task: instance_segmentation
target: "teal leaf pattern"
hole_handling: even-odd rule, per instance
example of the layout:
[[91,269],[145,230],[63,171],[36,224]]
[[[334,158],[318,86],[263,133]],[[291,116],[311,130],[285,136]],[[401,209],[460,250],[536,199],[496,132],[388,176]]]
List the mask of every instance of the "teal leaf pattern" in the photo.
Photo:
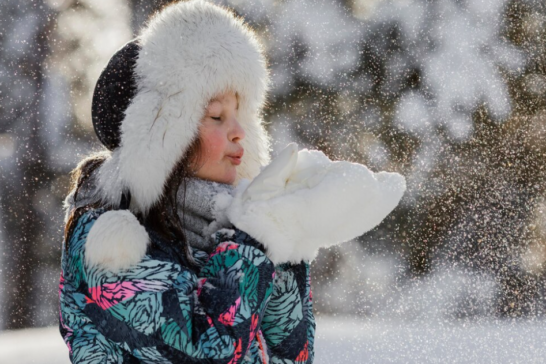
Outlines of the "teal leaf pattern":
[[297,325],[303,320],[303,308],[298,286],[292,271],[287,271],[277,270],[277,274],[275,280],[274,289],[266,310],[266,314],[262,322],[262,329],[267,338],[267,343],[271,346],[276,346],[289,336]]

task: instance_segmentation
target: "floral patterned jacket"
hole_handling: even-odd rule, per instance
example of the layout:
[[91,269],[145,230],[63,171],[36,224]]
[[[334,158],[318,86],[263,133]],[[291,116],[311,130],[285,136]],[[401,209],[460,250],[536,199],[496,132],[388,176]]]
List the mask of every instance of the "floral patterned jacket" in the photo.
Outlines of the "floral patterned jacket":
[[163,240],[152,231],[148,230],[152,242],[145,257],[139,264],[117,274],[86,266],[84,245],[89,231],[96,220],[104,211],[100,209],[87,212],[81,216],[71,236],[63,244],[62,267],[59,292],[60,300],[60,331],[67,345],[72,363],[236,363],[312,363],[315,323],[312,308],[309,265],[306,261],[296,264],[280,264],[275,267],[265,254],[263,246],[240,229],[223,229],[216,233],[216,248],[212,254],[194,249],[193,254],[200,267],[197,271],[191,270],[178,246]]

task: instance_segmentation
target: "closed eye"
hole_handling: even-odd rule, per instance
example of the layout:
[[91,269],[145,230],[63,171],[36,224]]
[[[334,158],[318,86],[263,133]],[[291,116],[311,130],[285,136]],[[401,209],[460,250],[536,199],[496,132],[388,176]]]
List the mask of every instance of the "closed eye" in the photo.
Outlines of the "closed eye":
[[211,117],[212,119],[220,121],[221,119],[221,117]]

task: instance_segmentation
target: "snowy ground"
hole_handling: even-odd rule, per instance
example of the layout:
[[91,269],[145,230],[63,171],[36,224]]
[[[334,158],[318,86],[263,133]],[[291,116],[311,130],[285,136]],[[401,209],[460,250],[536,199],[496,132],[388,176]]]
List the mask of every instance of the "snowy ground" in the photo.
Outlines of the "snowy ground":
[[[479,324],[427,323],[389,323],[382,321],[329,317],[317,319],[316,364],[381,363],[545,363],[546,356],[546,322],[483,322]],[[5,364],[17,363],[22,364],[38,363],[43,364],[60,364],[69,363],[66,349],[56,327],[0,333],[0,363]]]
[[534,322],[524,321],[513,323],[507,321],[501,322],[484,322],[477,324],[457,324],[445,322],[433,323],[392,323],[331,318],[317,321],[316,364],[335,363],[496,363],[546,363],[546,322]]

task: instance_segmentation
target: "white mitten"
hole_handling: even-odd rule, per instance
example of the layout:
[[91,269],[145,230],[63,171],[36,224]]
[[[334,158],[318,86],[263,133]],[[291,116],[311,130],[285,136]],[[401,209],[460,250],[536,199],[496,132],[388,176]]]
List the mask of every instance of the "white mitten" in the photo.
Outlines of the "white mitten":
[[343,161],[332,161],[319,151],[303,149],[297,152],[297,144],[291,143],[251,182],[247,180],[241,180],[235,191],[233,202],[227,210],[227,215],[231,223],[259,241],[266,247],[268,256],[275,264],[285,262],[298,263],[302,260],[313,260],[320,247],[329,247],[352,239],[374,228],[397,206],[406,188],[404,177],[399,174],[383,172],[373,173],[364,165]]

